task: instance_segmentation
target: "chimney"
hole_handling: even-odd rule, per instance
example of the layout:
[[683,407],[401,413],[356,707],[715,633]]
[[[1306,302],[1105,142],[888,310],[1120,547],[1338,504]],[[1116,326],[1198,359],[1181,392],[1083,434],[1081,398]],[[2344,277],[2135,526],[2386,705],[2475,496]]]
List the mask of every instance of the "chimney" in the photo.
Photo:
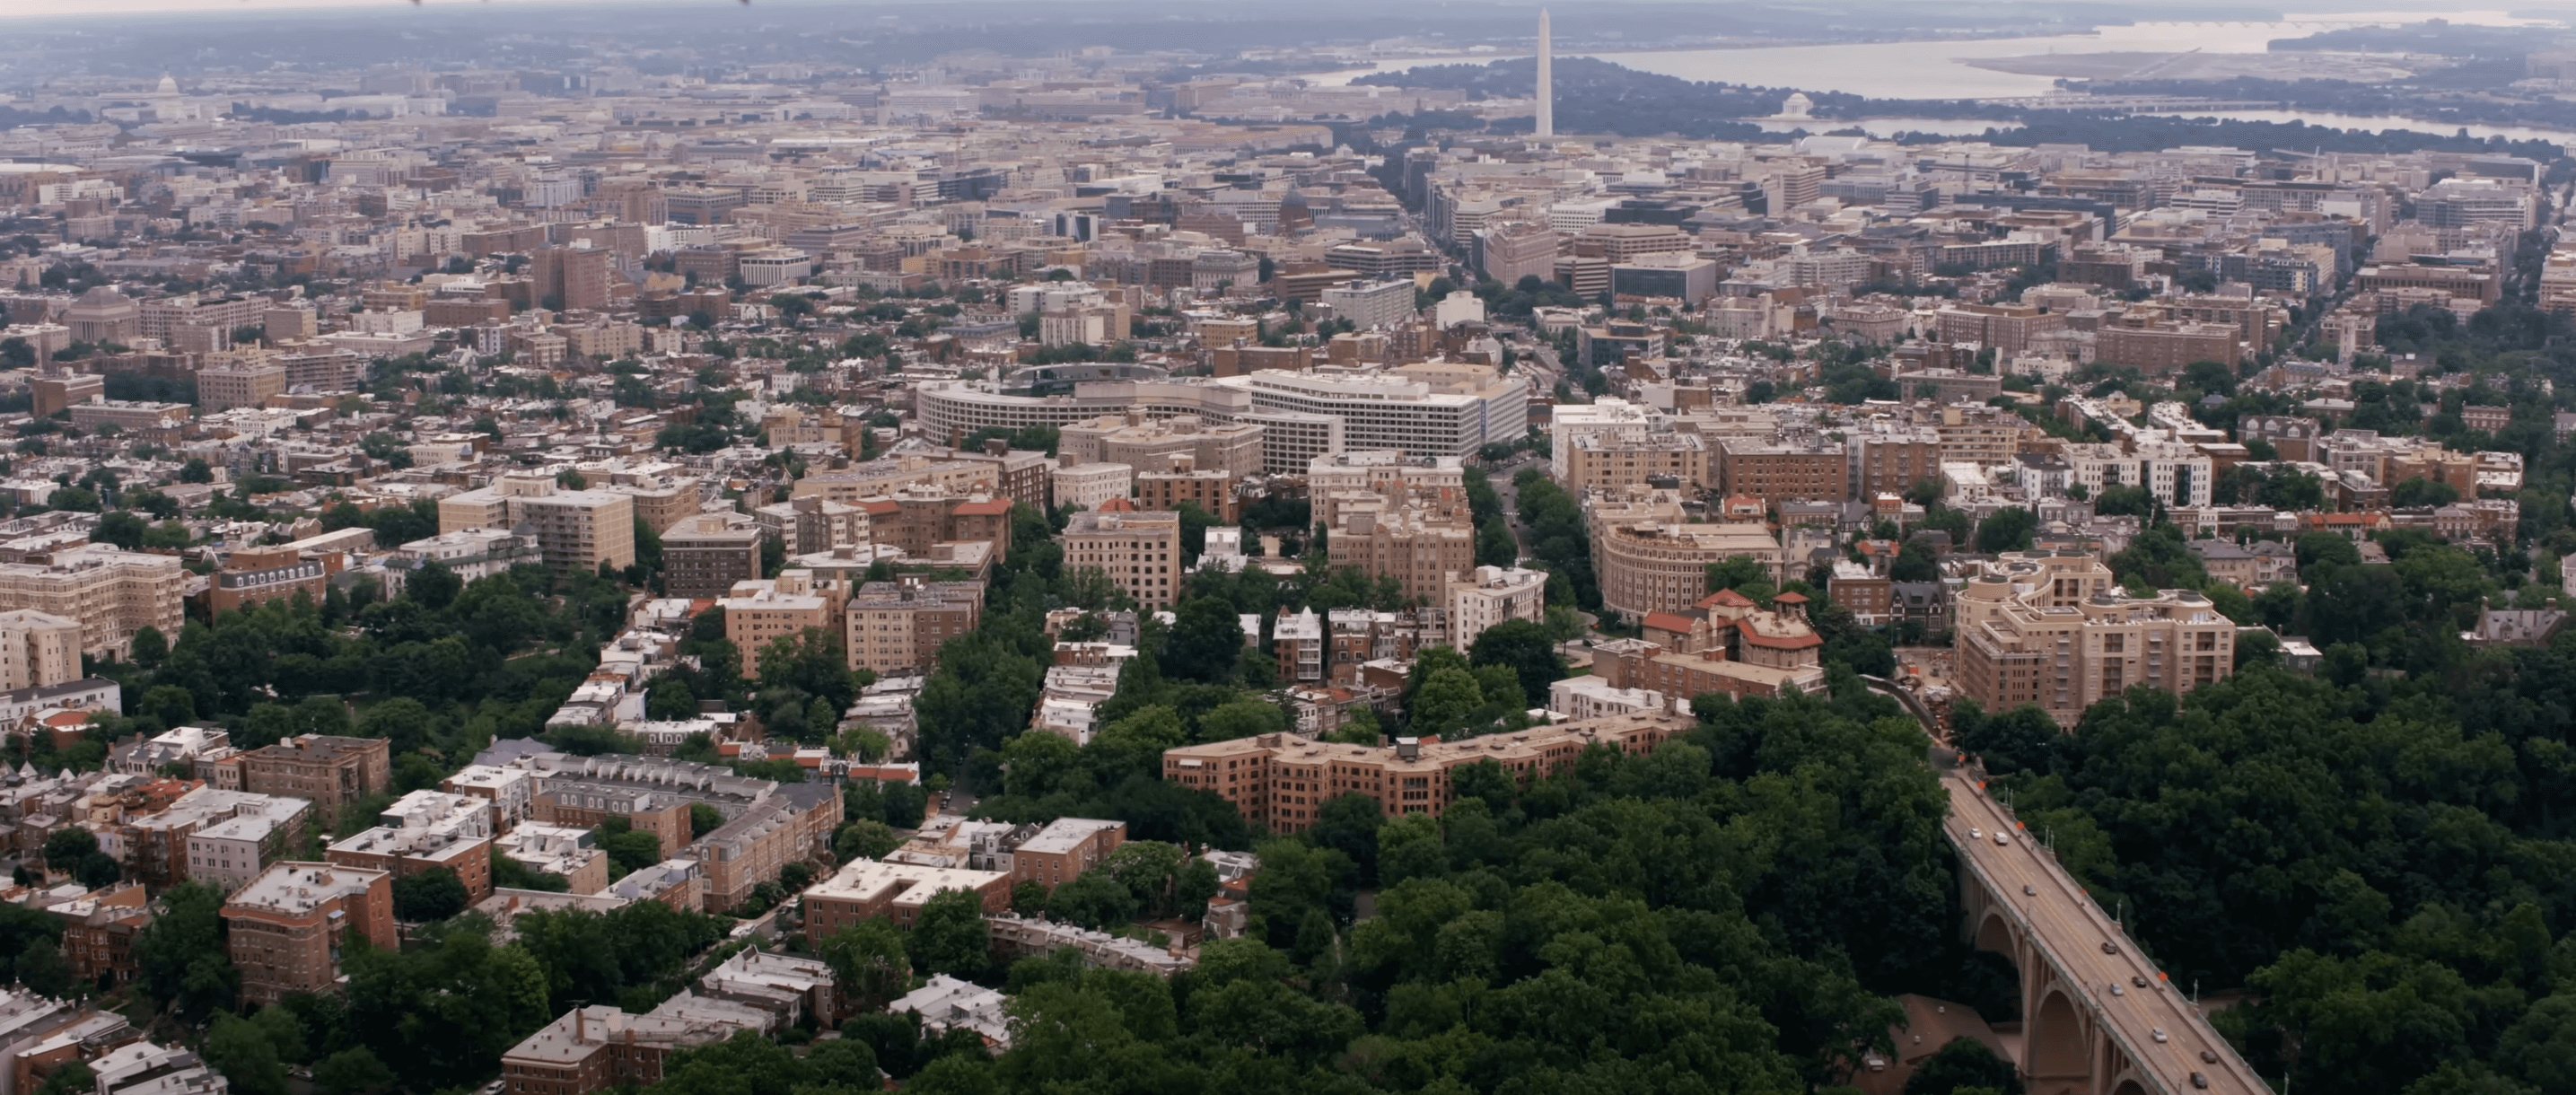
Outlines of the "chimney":
[[576,1008],[574,1014],[576,1021],[576,1041],[586,1041],[586,1008]]

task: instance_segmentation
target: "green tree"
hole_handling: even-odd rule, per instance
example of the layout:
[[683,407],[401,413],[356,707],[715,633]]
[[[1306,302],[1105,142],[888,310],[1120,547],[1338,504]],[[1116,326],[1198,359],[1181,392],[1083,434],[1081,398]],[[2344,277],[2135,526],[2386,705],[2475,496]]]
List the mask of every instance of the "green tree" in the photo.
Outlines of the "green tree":
[[1530,704],[1543,704],[1548,700],[1552,683],[1565,675],[1565,662],[1542,625],[1524,620],[1509,620],[1486,628],[1478,634],[1470,648],[1469,663],[1474,667],[1497,666],[1508,668],[1517,678],[1520,695]]
[[373,1052],[362,1046],[342,1050],[325,1057],[312,1067],[312,1082],[326,1095],[383,1095],[394,1088],[396,1077]]
[[909,951],[916,965],[925,971],[967,978],[980,973],[990,965],[989,931],[982,914],[981,898],[970,890],[942,890],[925,902],[913,929]]
[[819,952],[832,969],[840,990],[852,1008],[862,1011],[879,1010],[910,989],[912,965],[906,951],[904,935],[890,920],[880,917],[863,920],[840,929],[823,942]]
[[2013,1064],[1976,1038],[1960,1037],[1952,1040],[1918,1066],[1903,1088],[1903,1095],[1959,1095],[1985,1089],[2004,1095],[2020,1095],[2023,1089]]
[[268,1034],[252,1022],[229,1012],[217,1012],[207,1032],[201,1052],[207,1064],[225,1077],[233,1090],[249,1095],[287,1095],[287,1073]]
[[465,886],[452,870],[438,867],[395,878],[392,883],[393,912],[398,919],[416,923],[448,919],[466,910],[469,895]]
[[1159,661],[1165,673],[1179,679],[1216,683],[1230,680],[1244,649],[1245,636],[1234,604],[1214,597],[1199,597],[1182,602],[1176,613],[1176,622],[1165,642]]

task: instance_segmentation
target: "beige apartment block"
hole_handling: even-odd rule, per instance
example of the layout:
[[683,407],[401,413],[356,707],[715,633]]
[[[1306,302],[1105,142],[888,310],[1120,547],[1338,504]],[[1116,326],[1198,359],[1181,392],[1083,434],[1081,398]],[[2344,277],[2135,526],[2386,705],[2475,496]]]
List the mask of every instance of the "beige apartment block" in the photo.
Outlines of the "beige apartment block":
[[1568,475],[1564,485],[1571,491],[1653,485],[1696,491],[1704,488],[1709,459],[1705,440],[1696,434],[1666,431],[1625,429],[1589,433],[1573,438],[1567,454]]
[[1449,742],[1420,742],[1406,737],[1391,746],[1333,745],[1286,732],[1167,749],[1162,770],[1166,782],[1219,795],[1235,805],[1247,821],[1279,834],[1300,831],[1314,824],[1326,800],[1357,793],[1374,800],[1383,815],[1418,814],[1438,817],[1455,798],[1451,776],[1459,768],[1491,760],[1522,784],[1565,769],[1588,747],[1597,743],[1631,754],[1644,754],[1693,728],[1695,720],[1682,716],[1650,714],[1571,722]]
[[932,582],[910,577],[900,581],[867,582],[850,598],[846,611],[846,651],[851,669],[867,668],[883,676],[928,670],[941,644],[974,628],[980,618],[985,587],[976,582]]
[[1186,459],[1191,469],[1223,472],[1234,479],[1263,471],[1264,429],[1259,425],[1215,422],[1188,415],[1150,420],[1141,409],[1060,427],[1059,454],[1075,463],[1118,463],[1145,471],[1161,472],[1176,467],[1175,459]]
[[1596,530],[1592,547],[1605,609],[1638,618],[1655,611],[1676,611],[1690,607],[1707,594],[1706,566],[1741,555],[1753,558],[1781,581],[1785,554],[1769,530],[1759,523],[1672,523],[1640,521],[1609,523]]
[[1179,517],[1176,513],[1113,511],[1078,512],[1060,537],[1064,553],[1063,566],[1070,569],[1095,568],[1103,570],[1116,586],[1147,610],[1170,608],[1175,603],[1182,572]]
[[1357,567],[1373,578],[1393,577],[1399,583],[1404,599],[1439,605],[1446,598],[1448,578],[1474,568],[1474,529],[1464,511],[1441,512],[1430,508],[1390,505],[1379,499],[1344,503],[1326,541],[1332,567]]
[[759,650],[776,639],[800,635],[807,628],[835,629],[842,623],[834,617],[838,599],[815,587],[809,571],[783,570],[777,579],[739,581],[716,605],[723,610],[726,636],[739,650],[745,677],[756,676]]
[[532,530],[546,564],[559,569],[597,570],[601,565],[622,569],[635,563],[635,499],[627,494],[605,490],[573,490],[561,488],[550,475],[506,475],[484,488],[462,492],[439,500],[441,534],[476,528],[516,529],[524,525]]
[[2205,596],[2192,590],[2162,590],[2152,597],[2131,597],[2117,591],[2107,567],[2087,556],[2080,567],[2065,557],[2034,553],[2008,553],[1958,593],[1958,675],[1962,691],[1992,712],[2037,705],[2062,725],[2073,725],[2091,705],[2139,684],[2180,695],[2231,677],[2237,624],[2220,614]]
[[47,686],[81,679],[82,626],[78,620],[34,610],[0,611],[0,691]]
[[136,630],[150,625],[174,642],[184,620],[183,602],[189,577],[178,557],[125,551],[111,545],[86,544],[17,563],[0,563],[0,611],[29,610],[79,622],[81,653],[124,658]]

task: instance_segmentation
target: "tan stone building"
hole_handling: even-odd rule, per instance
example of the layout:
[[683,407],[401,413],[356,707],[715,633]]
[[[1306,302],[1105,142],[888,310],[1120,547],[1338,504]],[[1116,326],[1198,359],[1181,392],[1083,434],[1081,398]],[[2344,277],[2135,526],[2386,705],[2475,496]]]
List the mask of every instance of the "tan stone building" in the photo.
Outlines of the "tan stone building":
[[32,610],[0,611],[0,692],[59,684],[81,679],[82,627],[78,620]]
[[[1183,568],[1178,514],[1138,512],[1122,508],[1076,513],[1060,537],[1064,555],[1062,566],[1068,569],[1099,568],[1138,605],[1149,610],[1170,608],[1175,602]],[[1121,503],[1113,499],[1109,506],[1118,507]]]
[[517,529],[524,525],[533,531],[546,565],[559,569],[597,570],[602,564],[621,569],[635,563],[634,527],[636,512],[633,496],[606,490],[571,490],[560,488],[551,476],[504,475],[489,486],[449,496],[438,502],[441,534],[476,528]]
[[0,611],[31,610],[79,622],[81,653],[126,657],[134,631],[150,625],[175,642],[184,621],[184,599],[189,577],[178,557],[125,551],[108,544],[87,544],[60,550],[19,563],[0,563]]
[[845,647],[851,669],[867,668],[883,676],[928,669],[943,642],[972,630],[979,621],[985,587],[975,582],[931,582],[909,577],[900,581],[866,582],[850,599],[845,612]]
[[1195,470],[1222,472],[1235,479],[1263,471],[1264,427],[1246,423],[1220,423],[1189,415],[1151,420],[1142,409],[1061,426],[1058,454],[1074,463],[1122,463],[1144,471],[1173,468],[1178,458]]
[[1748,556],[1764,566],[1775,582],[1785,580],[1785,552],[1766,526],[1752,522],[1708,523],[1671,523],[1659,521],[1621,521],[1604,523],[1594,531],[1593,555],[1605,609],[1640,618],[1651,612],[1681,610],[1692,606],[1707,594],[1707,566],[1738,556]]
[[1298,832],[1314,824],[1323,802],[1354,792],[1376,801],[1383,815],[1422,814],[1438,817],[1455,798],[1451,779],[1458,768],[1490,760],[1516,781],[1524,783],[1568,768],[1585,748],[1598,743],[1632,755],[1646,753],[1697,725],[1691,718],[1668,715],[1632,715],[1560,724],[1449,742],[1399,741],[1391,747],[1329,744],[1292,734],[1273,734],[1169,749],[1164,754],[1163,775],[1166,782],[1219,795],[1235,805],[1248,821],[1278,833]]
[[774,579],[738,581],[726,596],[717,600],[717,607],[724,612],[726,638],[735,644],[743,660],[742,671],[746,677],[756,676],[758,652],[775,639],[800,635],[808,628],[831,630],[840,628],[839,599],[816,587],[809,571],[787,570]]
[[1958,679],[1963,692],[1993,713],[2027,705],[2041,707],[2062,725],[2073,725],[2090,705],[2142,684],[2179,695],[2231,677],[2237,625],[2219,613],[2204,595],[2191,590],[2165,590],[2145,599],[2121,594],[2108,568],[2090,556],[2072,553],[2008,552],[1956,595]]
[[1329,560],[1333,568],[1357,567],[1373,578],[1394,577],[1404,598],[1435,605],[1445,602],[1449,577],[1474,569],[1474,529],[1465,513],[1371,500],[1343,503],[1326,541]]
[[1696,491],[1704,488],[1709,461],[1705,440],[1697,434],[1654,430],[1620,429],[1585,433],[1571,439],[1566,461],[1568,472],[1564,485],[1570,491],[1653,485]]

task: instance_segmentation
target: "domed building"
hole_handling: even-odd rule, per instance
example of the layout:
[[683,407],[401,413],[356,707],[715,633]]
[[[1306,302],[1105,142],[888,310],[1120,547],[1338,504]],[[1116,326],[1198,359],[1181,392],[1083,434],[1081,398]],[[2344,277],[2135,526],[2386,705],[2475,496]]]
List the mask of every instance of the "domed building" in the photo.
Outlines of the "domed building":
[[1793,92],[1784,102],[1777,117],[1784,120],[1803,120],[1811,118],[1813,103],[1810,98],[1801,92]]
[[131,345],[140,335],[140,308],[138,303],[109,286],[99,286],[84,293],[65,312],[65,321],[73,341],[101,344]]

